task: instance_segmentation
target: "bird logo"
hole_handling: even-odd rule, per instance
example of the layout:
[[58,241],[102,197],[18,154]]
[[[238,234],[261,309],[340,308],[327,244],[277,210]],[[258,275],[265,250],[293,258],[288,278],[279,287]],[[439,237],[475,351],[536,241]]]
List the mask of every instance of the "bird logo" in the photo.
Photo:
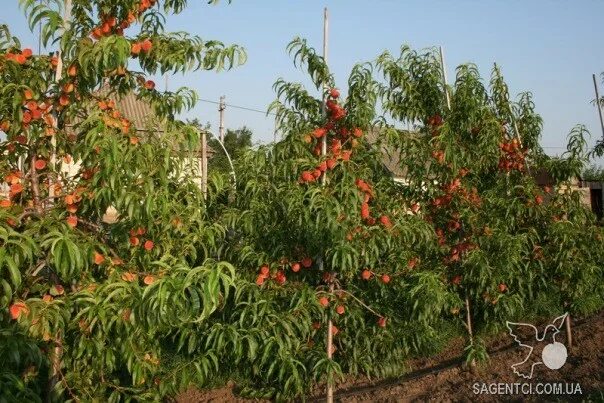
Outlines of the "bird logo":
[[[556,336],[559,332],[569,313],[565,314],[556,318],[544,328],[542,335],[540,337],[538,328],[531,324],[524,323],[506,322],[506,325],[513,339],[528,353],[523,361],[516,363],[511,366],[515,374],[526,379],[532,379],[534,368],[538,365],[543,364],[550,369],[556,370],[562,367],[565,363],[568,356],[567,350],[564,344],[556,341]],[[518,333],[522,329],[534,335],[534,339],[526,340],[522,340]],[[533,353],[535,349],[542,347],[541,356]]]

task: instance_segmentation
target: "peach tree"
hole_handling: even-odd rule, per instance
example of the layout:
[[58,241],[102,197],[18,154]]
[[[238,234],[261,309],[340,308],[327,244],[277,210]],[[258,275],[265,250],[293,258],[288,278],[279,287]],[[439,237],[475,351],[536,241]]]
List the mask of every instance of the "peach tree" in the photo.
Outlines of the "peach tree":
[[[440,278],[422,275],[417,281],[423,288],[413,287],[406,278],[422,264],[422,257],[436,253],[437,246],[432,226],[417,215],[416,204],[404,195],[382,162],[381,150],[371,141],[378,94],[372,68],[369,64],[356,66],[350,75],[344,99],[322,58],[300,38],[288,46],[295,62],[308,72],[318,94],[313,94],[300,84],[278,80],[275,86],[278,98],[271,107],[285,136],[279,143],[246,154],[239,162],[236,187],[230,195],[230,202],[215,210],[228,230],[224,257],[238,266],[252,284],[239,286],[236,298],[232,304],[229,331],[222,344],[242,346],[225,352],[224,362],[234,362],[243,355],[247,365],[234,368],[247,383],[244,393],[254,396],[290,397],[306,392],[313,382],[333,384],[340,373],[385,376],[401,374],[410,352],[432,352],[447,335],[446,312],[457,303],[455,295],[431,292],[440,286]],[[411,318],[407,315],[415,300],[431,305],[431,313]]]
[[[0,202],[0,350],[4,361],[0,373],[0,400],[24,401],[76,399],[116,401],[134,396],[148,401],[173,392],[192,381],[205,382],[216,369],[216,356],[211,350],[187,350],[184,340],[219,307],[234,285],[234,268],[218,259],[224,228],[207,221],[203,196],[187,169],[190,153],[199,146],[198,131],[173,117],[194,105],[197,95],[185,87],[172,92],[157,91],[150,75],[229,68],[245,60],[243,49],[179,32],[167,32],[163,26],[166,16],[185,11],[187,0],[53,0],[46,2],[21,0],[32,28],[40,23],[43,42],[59,52],[37,56],[11,35],[7,26],[0,26],[0,144],[0,174],[3,190]],[[141,130],[119,109],[117,100],[131,93],[153,108],[156,124],[148,130]],[[208,197],[212,198],[221,183],[212,181]],[[117,212],[112,220],[102,219],[111,206]]]
[[[541,119],[535,112],[531,94],[523,92],[515,103],[510,100],[508,88],[497,65],[493,69],[489,85],[485,85],[474,65],[459,65],[453,86],[445,86],[437,52],[431,49],[420,54],[404,46],[398,58],[384,52],[376,61],[382,74],[380,90],[384,114],[386,140],[407,173],[405,193],[422,204],[423,218],[433,226],[439,248],[426,267],[427,272],[440,275],[440,291],[457,295],[461,304],[450,311],[461,316],[470,336],[468,359],[487,358],[480,337],[502,328],[506,320],[547,316],[566,311],[584,314],[603,306],[601,285],[603,251],[601,230],[596,224],[593,215],[581,204],[579,193],[571,190],[570,181],[579,176],[587,158],[584,127],[578,126],[570,132],[568,150],[562,158],[548,158],[540,147]],[[549,173],[553,181],[547,186],[539,187],[535,178],[541,172]],[[412,134],[395,129],[400,122],[413,125]]]

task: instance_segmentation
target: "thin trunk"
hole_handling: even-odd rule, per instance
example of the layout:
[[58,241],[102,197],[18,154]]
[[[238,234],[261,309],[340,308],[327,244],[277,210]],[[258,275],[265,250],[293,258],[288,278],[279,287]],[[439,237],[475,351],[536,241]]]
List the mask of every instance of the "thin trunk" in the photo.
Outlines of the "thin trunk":
[[571,321],[571,317],[569,313],[566,317],[565,322],[566,327],[567,345],[569,349],[572,348],[572,334]]
[[[469,297],[466,296],[465,300],[466,314],[466,324],[470,343],[473,344],[474,340],[473,329],[472,325],[471,312]],[[474,368],[476,366],[476,362],[473,358],[470,363],[471,368]]]
[[51,358],[51,373],[48,384],[48,393],[46,397],[46,402],[51,402],[52,392],[56,385],[60,381],[61,367],[61,360],[63,351],[62,344],[62,339],[59,334],[55,340],[55,346],[52,353]]

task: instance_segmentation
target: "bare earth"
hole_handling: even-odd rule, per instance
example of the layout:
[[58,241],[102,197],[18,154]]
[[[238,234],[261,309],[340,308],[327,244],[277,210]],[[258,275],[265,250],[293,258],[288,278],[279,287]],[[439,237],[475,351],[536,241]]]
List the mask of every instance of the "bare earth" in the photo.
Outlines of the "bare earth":
[[[573,332],[573,347],[564,366],[558,370],[551,370],[543,365],[536,366],[531,380],[526,380],[513,373],[510,365],[522,361],[526,355],[526,351],[516,345],[510,335],[502,335],[489,344],[490,360],[486,366],[474,371],[463,368],[459,359],[462,354],[463,340],[455,341],[445,352],[435,357],[411,362],[411,372],[399,379],[371,381],[364,379],[351,379],[337,386],[335,393],[335,401],[351,403],[370,402],[389,402],[426,401],[439,402],[478,401],[482,402],[499,401],[584,401],[589,395],[597,401],[604,401],[604,358],[604,311],[584,320],[576,320]],[[201,391],[193,388],[177,396],[176,401],[180,403],[215,402],[243,402],[250,401],[236,396],[233,386],[219,389]],[[494,388],[493,384],[532,384],[533,395],[523,395],[521,391],[511,394],[473,393],[482,389]],[[580,386],[582,394],[540,395],[535,392],[550,383],[560,384],[564,394],[566,388],[572,388],[576,393],[576,384]],[[324,401],[324,389],[318,389],[314,393],[306,398],[310,401]],[[556,339],[567,346],[565,334],[561,332]],[[525,391],[529,386],[522,386]]]

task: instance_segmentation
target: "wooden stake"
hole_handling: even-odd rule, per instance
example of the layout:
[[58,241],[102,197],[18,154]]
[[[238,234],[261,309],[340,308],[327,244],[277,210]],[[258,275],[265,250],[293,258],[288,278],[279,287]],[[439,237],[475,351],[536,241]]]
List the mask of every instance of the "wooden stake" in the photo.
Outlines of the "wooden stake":
[[[328,30],[329,26],[329,20],[328,9],[324,8],[323,34],[323,58],[326,65],[328,62],[328,44],[329,34]],[[324,83],[323,88],[323,96],[322,111],[324,116],[326,116],[326,108],[325,104],[326,100],[326,93],[327,89],[326,87],[326,83]],[[321,155],[324,156],[327,154],[327,134],[322,139]],[[325,171],[321,177],[321,183],[325,185],[326,179],[326,175]]]
[[601,106],[600,105],[600,100],[598,87],[597,83],[596,76],[594,73],[592,76],[593,80],[596,98],[596,106],[598,111],[603,137],[603,141],[604,139],[604,123]]
[[[328,10],[325,6],[324,10],[323,29],[323,58],[326,65],[328,62],[328,39],[329,17]],[[331,317],[329,315],[327,334],[327,356],[329,360],[333,360],[333,334]],[[327,388],[327,397],[326,399],[327,403],[333,403],[333,385],[328,381]],[[325,104],[326,100],[326,83],[323,83],[323,97],[322,110],[323,116],[326,116],[326,108]],[[321,155],[324,156],[327,154],[327,134],[322,139]],[[326,175],[325,171],[321,177],[322,186],[326,184]],[[330,293],[333,293],[334,286],[332,281],[329,287]],[[321,257],[321,270],[323,265]]]
[[[333,326],[330,313],[328,321],[327,338],[327,356],[329,360],[333,360]],[[328,382],[327,391],[327,403],[333,403],[333,385]],[[330,293],[333,293],[334,287],[332,282],[329,287]]]
[[[67,30],[70,22],[71,14],[71,0],[66,0],[63,18],[64,32]],[[57,56],[58,61],[55,73],[55,82],[59,82],[62,78],[63,61],[60,49]],[[57,159],[56,154],[56,136],[52,136],[50,141],[52,150],[49,162],[51,166],[56,168]],[[52,205],[54,203],[55,191],[55,187],[52,178],[48,177],[48,204]],[[58,118],[54,123],[55,130],[58,127]],[[56,180],[61,181],[61,176],[59,171]],[[40,23],[40,36],[41,34],[41,21]],[[41,36],[40,39],[40,43],[39,47],[41,47]]]
[[[52,392],[56,384],[59,380],[61,371],[62,355],[63,351],[61,334],[59,333],[54,341],[55,345],[51,358],[51,373],[48,382],[47,402],[51,400]],[[65,6],[63,18],[63,23],[64,27],[63,34],[69,27],[71,15],[72,0],[65,0]],[[58,84],[62,77],[62,70],[63,66],[62,55],[59,49],[58,58],[58,62],[55,74],[55,80]],[[51,147],[52,151],[50,159],[50,165],[56,168],[56,136],[52,136],[51,141]],[[53,204],[55,195],[55,187],[52,179],[49,178],[48,185],[49,183],[49,204]],[[55,179],[60,181],[60,172]],[[55,122],[55,127],[58,127],[58,118]],[[32,167],[32,172],[35,172],[35,168]]]
[[439,50],[441,66],[441,70],[443,75],[443,80],[445,95],[446,97],[447,107],[450,111],[451,107],[451,103],[450,96],[448,88],[447,76],[445,63],[444,58],[444,52],[442,46],[439,46]]

